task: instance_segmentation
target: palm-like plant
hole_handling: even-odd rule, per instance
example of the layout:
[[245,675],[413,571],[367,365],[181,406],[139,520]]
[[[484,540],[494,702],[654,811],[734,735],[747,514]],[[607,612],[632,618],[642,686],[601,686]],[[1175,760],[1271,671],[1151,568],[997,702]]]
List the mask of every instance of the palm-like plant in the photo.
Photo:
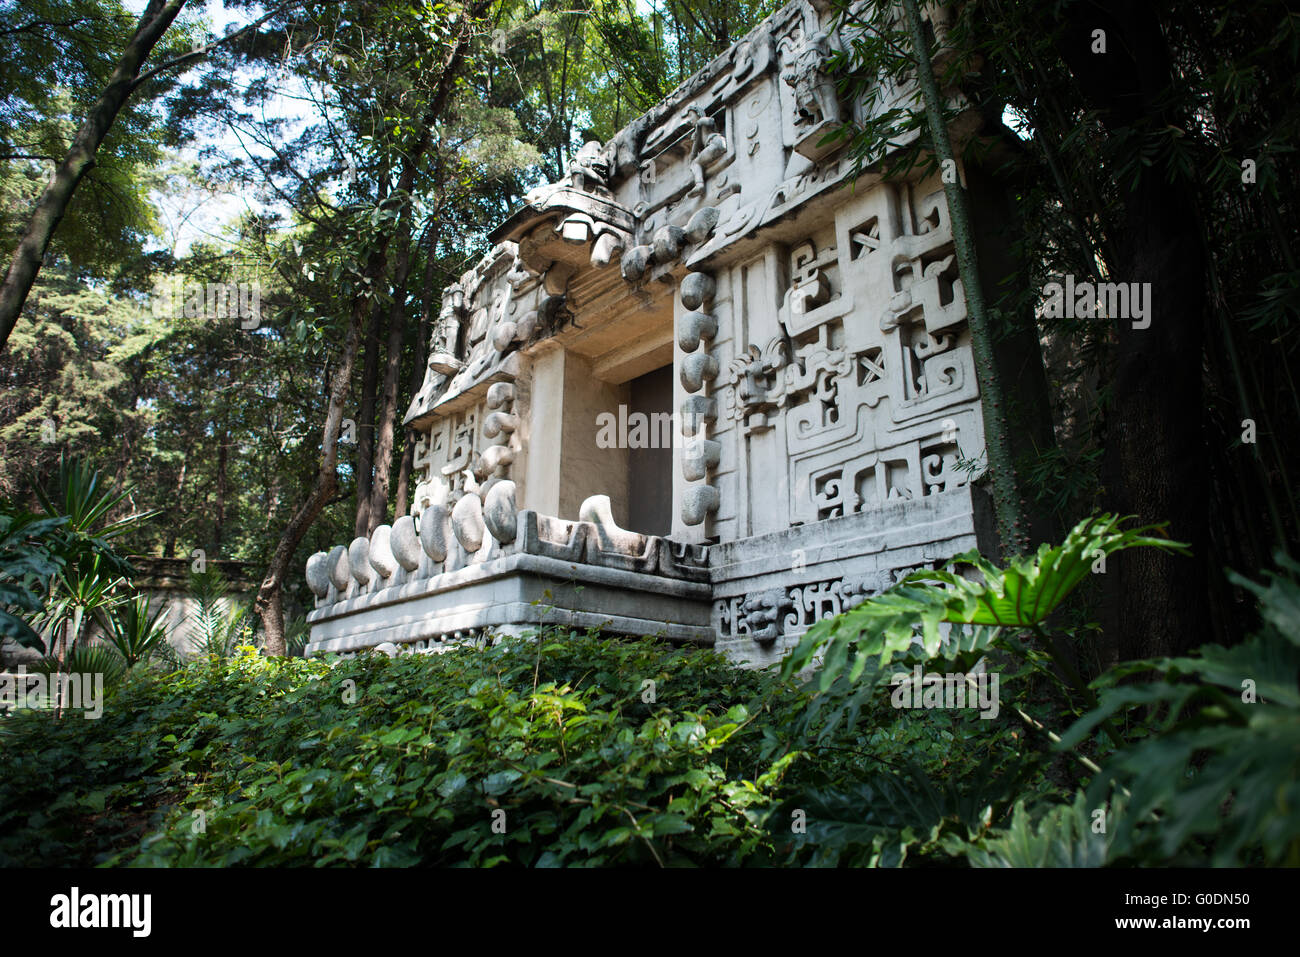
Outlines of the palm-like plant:
[[89,622],[103,616],[124,599],[117,592],[127,583],[127,578],[105,571],[107,563],[100,554],[92,554],[82,563],[61,569],[51,583],[49,600],[35,620],[50,635],[52,655],[61,659],[80,643]]
[[47,489],[37,489],[37,496],[49,521],[58,523],[48,531],[48,549],[57,568],[48,581],[43,609],[34,621],[50,635],[51,650],[60,660],[71,652],[83,638],[86,623],[110,611],[121,599],[121,592],[134,570],[128,560],[114,550],[111,542],[154,513],[137,513],[117,520],[109,517],[129,496],[130,488],[117,491],[105,487],[100,472],[82,461],[62,459],[57,476]]
[[109,541],[122,535],[151,513],[130,515],[118,520],[109,520],[108,516],[131,494],[131,488],[125,488],[118,491],[105,487],[100,472],[84,462],[66,458],[61,460],[58,474],[49,489],[36,489],[37,497],[48,516],[66,516],[68,529],[83,538],[82,544],[86,546],[100,546],[96,551],[109,554],[118,561],[117,571],[128,574],[131,570],[130,565],[107,546]]
[[162,620],[166,610],[165,606],[152,610],[148,596],[142,594],[120,603],[96,617],[104,631],[104,640],[121,655],[128,669],[149,658],[166,643],[168,629]]
[[251,633],[250,610],[246,605],[235,602],[232,598],[228,582],[217,567],[209,566],[203,573],[190,573],[190,593],[197,606],[188,619],[192,624],[192,647],[199,657],[224,661],[232,655],[236,645],[249,640]]
[[118,653],[110,647],[102,645],[83,645],[74,649],[61,661],[53,656],[48,656],[28,669],[29,673],[51,676],[58,674],[104,675],[105,688],[113,688],[125,677],[127,670],[126,664]]

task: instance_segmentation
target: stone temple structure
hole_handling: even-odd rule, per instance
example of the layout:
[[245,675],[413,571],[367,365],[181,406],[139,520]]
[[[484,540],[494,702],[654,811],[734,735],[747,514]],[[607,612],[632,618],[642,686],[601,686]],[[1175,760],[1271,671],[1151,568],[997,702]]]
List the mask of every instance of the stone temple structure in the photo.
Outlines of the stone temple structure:
[[[420,480],[409,516],[309,560],[305,573],[316,600],[307,652],[432,651],[493,634],[525,632],[543,622],[715,647],[744,664],[776,661],[812,623],[880,592],[914,569],[935,566],[958,551],[993,544],[986,495],[976,484],[984,467],[984,432],[965,301],[941,178],[884,179],[869,168],[855,179],[844,141],[826,138],[843,120],[917,103],[915,88],[881,88],[869,103],[843,102],[824,66],[829,53],[849,41],[824,5],[794,0],[604,145],[591,142],[574,156],[563,181],[532,190],[522,208],[491,232],[492,250],[444,292],[424,382],[405,419],[420,435],[414,458]],[[978,221],[981,267],[1002,261],[1002,194],[987,173],[964,167],[960,172]],[[978,132],[969,112],[953,128],[958,139]],[[939,6],[928,5],[932,28],[944,28]]]

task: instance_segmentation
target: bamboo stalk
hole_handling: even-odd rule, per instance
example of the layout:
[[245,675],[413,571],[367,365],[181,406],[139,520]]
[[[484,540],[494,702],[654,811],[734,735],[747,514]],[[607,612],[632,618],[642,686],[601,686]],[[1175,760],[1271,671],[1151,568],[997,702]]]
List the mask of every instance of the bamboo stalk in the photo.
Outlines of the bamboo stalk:
[[[966,297],[968,317],[984,419],[989,468],[1002,557],[1006,558],[1028,547],[1028,529],[1017,490],[1002,385],[994,362],[994,350],[965,191],[957,177],[944,177],[944,189],[948,204],[959,271]],[[909,28],[918,78],[934,148],[942,166],[955,169],[956,162],[944,115],[944,106],[936,81],[917,0],[901,0]]]

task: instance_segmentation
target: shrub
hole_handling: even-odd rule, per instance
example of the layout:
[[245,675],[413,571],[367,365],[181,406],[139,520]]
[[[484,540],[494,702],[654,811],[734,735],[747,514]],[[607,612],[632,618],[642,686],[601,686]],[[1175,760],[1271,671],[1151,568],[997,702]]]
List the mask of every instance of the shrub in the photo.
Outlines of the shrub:
[[763,824],[777,783],[793,756],[765,760],[753,713],[790,694],[774,677],[738,671],[710,652],[547,632],[539,643],[512,639],[492,648],[392,659],[372,654],[345,661],[266,660],[248,649],[228,662],[203,662],[121,686],[101,721],[55,721],[36,713],[13,716],[0,764],[0,864],[287,865],[686,865],[767,862],[774,850]]

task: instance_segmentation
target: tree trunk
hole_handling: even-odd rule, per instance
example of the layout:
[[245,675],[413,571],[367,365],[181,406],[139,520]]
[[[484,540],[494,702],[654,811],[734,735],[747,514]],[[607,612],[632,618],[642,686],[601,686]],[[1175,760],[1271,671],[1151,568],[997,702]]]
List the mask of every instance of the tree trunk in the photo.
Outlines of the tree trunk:
[[229,429],[224,427],[219,434],[216,486],[217,502],[216,500],[213,540],[214,547],[219,548],[223,542],[228,492],[228,451],[230,442]]
[[[374,307],[369,297],[358,297],[354,302],[340,360],[331,377],[330,397],[324,429],[321,465],[311,490],[282,533],[253,606],[261,620],[265,637],[264,648],[266,655],[283,656],[285,652],[282,590],[285,576],[296,548],[337,487],[338,437],[361,333],[362,320]],[[462,29],[448,57],[433,97],[419,122],[419,134],[411,149],[396,190],[409,204],[421,157],[429,147],[434,122],[441,116],[452,93],[472,37],[470,23],[462,23]],[[370,288],[376,288],[386,273],[387,253],[393,234],[384,233],[369,256],[365,275],[371,278]],[[478,20],[487,4],[480,1],[468,11],[468,21]]]
[[[950,216],[958,268],[967,302],[968,321],[984,420],[989,474],[991,481],[1000,548],[1004,559],[1027,550],[1029,526],[1018,493],[1003,389],[995,354],[995,345],[988,317],[964,185],[945,176],[944,189]],[[945,119],[945,102],[938,88],[917,0],[903,0],[902,5],[908,25],[917,74],[935,154],[941,163],[954,169],[956,161]]]
[[93,166],[95,154],[131,93],[143,63],[185,4],[186,0],[150,0],[108,83],[78,131],[68,152],[39,199],[15,251],[0,290],[0,350],[4,347],[20,314],[55,231],[65,214],[82,177]]
[[[422,386],[425,372],[426,351],[434,313],[434,283],[440,234],[440,209],[436,209],[432,220],[428,225],[420,244],[425,247],[423,281],[421,293],[423,306],[413,356],[413,363],[408,391],[409,395],[414,396]],[[394,520],[407,514],[407,505],[410,498],[410,477],[413,469],[414,435],[411,430],[407,429],[395,493]],[[435,182],[435,193],[441,184],[440,171]]]
[[[362,320],[368,311],[369,298],[358,298],[353,306],[339,361],[332,374],[322,442],[322,458],[311,489],[282,532],[255,600],[254,609],[261,621],[264,634],[264,650],[267,655],[284,656],[285,650],[283,603],[283,582],[296,548],[337,487],[338,441],[353,368],[359,344]],[[373,253],[366,275],[383,275],[383,247]]]
[[360,402],[357,421],[356,506],[354,525],[354,536],[369,535],[372,480],[374,466],[375,414],[379,373],[380,336],[384,310],[376,306],[371,312],[366,335]]
[[[395,264],[393,284],[393,297],[390,309],[385,372],[382,391],[382,405],[379,417],[374,454],[375,465],[369,512],[369,526],[364,534],[369,534],[386,519],[396,423],[398,414],[399,384],[406,325],[406,298],[411,259],[412,208],[408,204],[399,223],[400,244]],[[412,157],[410,162],[418,163],[420,157]]]
[[[1119,657],[1127,659],[1180,653],[1202,642],[1209,627],[1205,552],[1209,544],[1206,461],[1202,446],[1203,253],[1194,210],[1189,200],[1197,191],[1161,152],[1136,178],[1118,183],[1125,217],[1114,281],[1152,284],[1141,329],[1130,318],[1116,321],[1117,345],[1106,417],[1103,479],[1110,510],[1148,522],[1169,521],[1169,535],[1192,546],[1192,559],[1152,549],[1133,549],[1113,557],[1106,570],[1107,628]],[[1114,1],[1071,7],[1072,20],[1062,38],[1062,53],[1087,104],[1096,110],[1110,133],[1138,143],[1186,123],[1167,106],[1175,80],[1173,67],[1156,12],[1149,5]],[[1105,30],[1106,53],[1092,53],[1094,30]]]
[[[187,446],[183,454],[180,468],[174,490],[176,515],[183,515],[183,495],[191,449]],[[178,524],[174,522],[169,524],[167,537],[164,550],[164,557],[170,558],[174,557],[177,537],[179,529]]]
[[[381,337],[385,310],[377,305],[371,312],[366,334],[360,401],[357,422],[356,504],[353,535],[357,537],[368,535],[370,528],[370,508],[374,461],[375,417],[378,386]],[[376,198],[377,204],[383,204],[389,196],[389,164],[385,160],[381,165]]]

